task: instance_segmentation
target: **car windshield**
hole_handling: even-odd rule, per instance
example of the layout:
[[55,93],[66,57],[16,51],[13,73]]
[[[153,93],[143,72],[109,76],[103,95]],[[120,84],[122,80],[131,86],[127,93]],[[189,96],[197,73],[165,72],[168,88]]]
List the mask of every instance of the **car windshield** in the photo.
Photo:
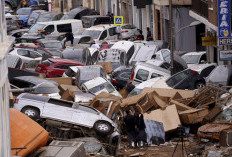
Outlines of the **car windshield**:
[[94,39],[98,39],[101,32],[102,31],[92,30],[87,30],[83,31],[82,35],[89,35],[90,36]]
[[30,15],[31,11],[31,9],[26,9],[20,8],[22,9],[18,9],[16,13],[19,15]]
[[48,43],[44,43],[42,44],[46,47],[44,48],[62,48],[62,44],[59,42],[46,42]]
[[226,109],[223,111],[217,116],[216,116],[214,120],[217,121],[225,120],[226,121],[231,121],[232,119],[232,107],[231,107],[227,109]]
[[46,61],[42,61],[42,64],[46,66],[49,66],[53,64],[54,63],[49,60],[44,60]]
[[46,26],[43,24],[36,24],[34,25],[30,28],[28,32],[31,33],[37,33],[37,31],[42,29]]
[[70,68],[64,73],[69,77],[75,77],[76,75],[76,73]]
[[137,95],[141,93],[142,91],[142,89],[134,88],[129,94],[127,97],[129,97]]
[[41,22],[52,21],[52,18],[48,16],[39,16],[39,19],[38,17],[37,22]]
[[187,64],[198,64],[198,63],[200,56],[201,55],[183,55],[182,57]]
[[104,82],[106,83],[101,84],[90,89],[89,88],[89,92],[94,93],[96,93],[103,90],[104,89],[108,91],[110,93],[114,92],[115,89],[113,87],[109,82]]
[[61,19],[61,20],[74,19],[75,15],[76,14],[65,14]]

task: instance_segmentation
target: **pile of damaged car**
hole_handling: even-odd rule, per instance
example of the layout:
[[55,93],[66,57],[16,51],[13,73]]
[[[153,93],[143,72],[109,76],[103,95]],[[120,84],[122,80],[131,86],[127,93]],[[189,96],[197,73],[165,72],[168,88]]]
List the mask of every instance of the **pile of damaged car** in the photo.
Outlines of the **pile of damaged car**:
[[[149,28],[141,29],[139,25],[132,24],[128,21],[120,26],[113,24],[116,17],[111,14],[102,15],[102,11],[80,6],[63,11],[50,11],[28,7],[19,8],[17,12],[28,12],[27,17],[23,18],[20,14],[13,16],[17,20],[8,21],[8,35],[14,37],[14,41],[6,57],[8,69],[10,112],[11,156],[36,157],[108,157],[112,156],[119,157],[182,157],[186,156],[197,157],[232,157],[232,68],[229,61],[218,61],[208,51],[207,47],[182,52],[174,51],[170,45],[163,38],[167,33],[161,37],[159,33],[152,32],[154,39],[149,34]],[[160,18],[165,21],[169,16],[157,13],[153,17],[156,21]],[[143,32],[147,32],[149,39],[141,39]],[[158,8],[167,12],[167,8],[155,5],[153,9]],[[14,21],[16,29],[11,26]],[[183,41],[175,39],[176,43]],[[126,5],[119,5],[126,9]],[[114,6],[114,10],[121,10]],[[134,1],[131,5],[140,1]],[[107,6],[111,5],[109,0]]]

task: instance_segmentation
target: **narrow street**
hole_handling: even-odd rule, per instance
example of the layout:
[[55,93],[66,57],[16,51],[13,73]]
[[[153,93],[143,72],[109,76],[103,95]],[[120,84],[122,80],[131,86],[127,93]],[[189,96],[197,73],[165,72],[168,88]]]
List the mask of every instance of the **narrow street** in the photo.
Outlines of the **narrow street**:
[[231,0],[29,0],[0,0],[0,7],[0,103],[0,124],[1,128],[0,135],[1,144],[0,149],[0,157],[151,157],[232,157],[232,62]]

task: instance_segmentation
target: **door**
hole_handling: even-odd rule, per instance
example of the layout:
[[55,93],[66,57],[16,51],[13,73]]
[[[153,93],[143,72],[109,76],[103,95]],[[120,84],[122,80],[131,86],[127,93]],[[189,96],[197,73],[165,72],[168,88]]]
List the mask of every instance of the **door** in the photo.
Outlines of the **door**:
[[109,28],[108,31],[108,40],[117,40],[117,34],[116,27],[111,27],[113,28]]

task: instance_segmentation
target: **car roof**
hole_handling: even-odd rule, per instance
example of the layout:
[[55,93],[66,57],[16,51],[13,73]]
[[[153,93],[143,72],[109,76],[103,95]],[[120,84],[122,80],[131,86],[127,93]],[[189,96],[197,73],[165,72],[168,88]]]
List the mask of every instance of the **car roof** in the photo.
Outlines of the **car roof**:
[[47,25],[52,24],[63,24],[77,22],[81,22],[81,20],[73,19],[68,19],[66,20],[53,21],[43,22],[39,22],[36,24],[49,24]]
[[85,16],[82,16],[82,18],[85,17],[91,18],[92,17],[102,17],[111,18],[108,16],[96,15],[89,15]]
[[54,58],[49,58],[48,60],[54,63],[68,63],[73,64],[71,63],[76,64],[84,65],[84,64],[78,61],[68,59]]
[[201,51],[197,52],[189,52],[183,55],[183,56],[186,55],[201,55],[206,54],[206,51]]
[[216,66],[218,65],[215,63],[208,63],[206,64],[198,64],[190,67],[190,69],[198,72],[198,73],[202,71],[204,69],[208,67],[213,65]]
[[38,77],[34,76],[18,76],[20,77],[15,77],[12,79],[16,80],[20,80],[24,82],[27,82],[37,85],[41,83],[46,82],[51,83],[57,86],[57,88],[59,84],[54,81],[45,79],[43,78]]
[[90,89],[94,87],[104,83],[107,82],[108,82],[105,78],[101,77],[97,77],[95,78],[84,83],[83,83],[86,87],[90,87]]
[[42,39],[40,40],[39,41],[39,42],[44,43],[62,43],[60,41],[56,40]]
[[100,31],[113,27],[117,27],[115,25],[111,24],[99,24],[101,25],[96,25],[86,29],[87,30],[100,30]]
[[48,17],[52,16],[55,16],[60,14],[64,14],[60,12],[44,12],[39,15],[41,16],[50,16]]
[[143,62],[138,62],[134,65],[137,66],[143,66],[153,69],[160,71],[165,73],[170,74],[170,71],[166,69],[159,67],[155,65]]
[[41,96],[27,93],[22,93],[24,94],[20,94],[17,98],[20,98],[18,99],[23,98],[30,99],[44,102],[48,102],[49,101],[49,97]]

